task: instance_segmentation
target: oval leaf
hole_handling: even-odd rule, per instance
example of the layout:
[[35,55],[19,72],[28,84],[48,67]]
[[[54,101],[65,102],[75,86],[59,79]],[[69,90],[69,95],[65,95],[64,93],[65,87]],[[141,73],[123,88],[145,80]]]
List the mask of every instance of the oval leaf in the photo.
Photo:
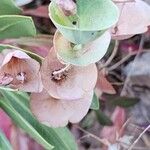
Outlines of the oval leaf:
[[21,9],[16,6],[13,0],[0,0],[0,15],[13,15],[20,14],[21,13]]
[[119,15],[118,9],[117,8],[112,1],[108,0],[88,0],[84,1],[82,0],[78,0],[76,1],[77,5],[77,14],[72,16],[65,16],[62,10],[56,5],[55,1],[52,1],[49,7],[50,18],[58,29],[63,35],[66,38],[70,41],[77,44],[84,44],[95,39],[99,36],[107,29],[116,23],[118,19]]
[[[106,53],[110,43],[111,38],[109,33],[107,32],[106,32],[101,36],[97,39],[87,44],[83,45],[79,45],[80,47],[76,50],[68,40],[64,38],[60,32],[56,32],[55,36],[54,37],[54,48],[56,51],[59,57],[64,61],[73,65],[80,66],[86,66],[90,64],[94,63],[100,60],[105,54]],[[77,46],[79,46],[78,45],[74,45]]]
[[112,126],[113,124],[113,123],[109,117],[104,114],[101,110],[96,110],[98,111],[95,111],[97,118],[100,124],[104,126]]
[[126,96],[122,97],[118,97],[114,99],[112,99],[110,103],[115,106],[118,106],[126,108],[129,107],[133,106],[139,102],[141,100],[137,98],[124,97]]
[[99,109],[99,100],[95,93],[94,93],[92,102],[90,108],[90,109],[97,110]]
[[17,38],[27,36],[35,36],[36,34],[36,30],[33,22],[31,18],[29,17],[13,15],[2,15],[4,16],[0,16],[0,39],[13,38]]
[[9,142],[2,131],[0,129],[0,149],[3,150],[12,150],[12,148]]

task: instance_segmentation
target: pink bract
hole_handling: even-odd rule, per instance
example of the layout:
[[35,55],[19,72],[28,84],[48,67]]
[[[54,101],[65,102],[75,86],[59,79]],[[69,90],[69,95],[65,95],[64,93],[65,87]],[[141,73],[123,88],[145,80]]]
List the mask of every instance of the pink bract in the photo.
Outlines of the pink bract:
[[69,123],[67,122],[75,123],[79,122],[87,113],[90,107],[92,100],[93,95],[93,91],[85,93],[83,97],[83,98],[75,100],[69,101],[60,99],[56,99],[52,97],[45,91],[41,92],[43,93],[33,93],[31,96],[31,101],[30,106],[33,113],[37,118],[42,123],[52,127],[62,127],[67,125]]

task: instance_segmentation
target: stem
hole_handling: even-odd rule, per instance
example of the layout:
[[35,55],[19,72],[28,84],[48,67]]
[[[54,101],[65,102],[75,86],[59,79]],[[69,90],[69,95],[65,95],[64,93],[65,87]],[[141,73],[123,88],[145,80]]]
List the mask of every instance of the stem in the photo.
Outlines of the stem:
[[140,139],[143,135],[143,133],[144,135],[149,128],[150,130],[150,124],[139,136],[129,148],[128,150],[132,150],[135,145]]
[[132,72],[135,65],[136,65],[136,61],[137,62],[139,57],[142,52],[144,52],[143,49],[144,40],[144,36],[142,35],[139,48],[137,51],[137,53],[134,59],[133,64],[128,74],[128,75],[125,80],[123,88],[120,94],[122,97],[124,95],[129,81],[130,81],[130,76]]
[[[136,52],[132,52],[130,53],[118,62],[112,66],[107,69],[108,72],[114,70],[115,69],[125,62],[131,57],[139,53],[140,52],[138,51],[134,51]],[[141,51],[140,53],[149,52],[150,52],[150,51],[146,50]]]
[[110,142],[109,144],[108,140],[104,139],[102,139],[98,137],[95,135],[94,135],[91,133],[85,130],[77,125],[75,125],[73,126],[85,133],[89,136],[92,137],[101,143],[107,146],[110,146]]
[[109,72],[115,69],[125,62],[126,61],[132,56],[136,54],[128,54],[128,55],[115,64],[107,69],[108,71]]
[[109,58],[102,67],[101,66],[99,70],[101,70],[109,65],[112,61],[116,55],[118,50],[119,42],[117,39],[115,42],[115,45],[111,55]]

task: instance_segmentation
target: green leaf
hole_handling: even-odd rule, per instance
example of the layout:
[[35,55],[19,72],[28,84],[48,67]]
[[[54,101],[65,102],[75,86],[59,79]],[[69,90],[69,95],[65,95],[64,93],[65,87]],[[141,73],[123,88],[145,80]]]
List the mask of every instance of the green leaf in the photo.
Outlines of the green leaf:
[[0,150],[12,150],[12,148],[9,142],[2,131],[0,129]]
[[115,106],[119,106],[125,108],[127,108],[133,106],[139,102],[141,100],[137,98],[125,97],[126,96],[122,97],[118,97],[114,99],[111,100],[110,103],[111,104]]
[[[68,150],[76,150],[77,148],[73,137],[67,128],[50,128],[46,126],[41,124],[35,119],[27,106],[28,102],[29,102],[29,98],[27,95],[23,96],[24,94],[20,92],[13,92],[1,90],[1,92],[5,99],[1,99],[0,101],[0,105],[4,111],[8,114],[15,123],[26,132],[39,143],[46,149],[50,150],[51,149],[52,149],[54,145],[54,149],[59,150],[63,150],[61,149]],[[22,101],[25,101],[26,99],[26,104]]]
[[16,6],[13,0],[0,0],[0,15],[13,15],[20,14],[21,13],[21,9]]
[[36,30],[33,22],[31,18],[29,17],[13,15],[2,15],[4,16],[0,16],[0,39],[13,38],[17,38],[27,36],[25,37],[31,36],[35,36],[36,34]]
[[[119,17],[119,13],[118,9],[111,0],[76,0],[77,6],[77,14],[73,16],[65,16],[63,13],[55,3],[55,1],[52,1],[49,7],[49,14],[51,19],[57,28],[63,35],[66,38],[70,41],[76,44],[84,44],[95,39],[101,35],[104,31],[113,25],[117,22]],[[73,22],[76,22],[76,25],[73,25]]]
[[81,122],[80,125],[81,123],[81,127],[85,129],[86,128],[90,128],[95,124],[96,118],[94,111],[90,111]]
[[99,109],[99,100],[95,93],[94,93],[92,102],[90,108],[90,109],[97,110]]
[[104,114],[101,110],[99,110],[95,111],[95,112],[98,120],[101,125],[106,126],[107,125],[108,126],[112,126],[113,124],[113,123],[109,117]]
[[[71,42],[70,42],[66,39],[58,32],[57,31],[54,37],[54,44],[55,50],[56,50],[59,57],[66,62],[67,62],[74,65],[81,66],[86,66],[90,64],[94,63],[100,60],[106,53],[110,43],[111,37],[109,33],[107,32],[106,32],[101,36],[95,40],[87,44],[83,45],[76,45],[72,46]],[[75,47],[79,48],[76,51]]]

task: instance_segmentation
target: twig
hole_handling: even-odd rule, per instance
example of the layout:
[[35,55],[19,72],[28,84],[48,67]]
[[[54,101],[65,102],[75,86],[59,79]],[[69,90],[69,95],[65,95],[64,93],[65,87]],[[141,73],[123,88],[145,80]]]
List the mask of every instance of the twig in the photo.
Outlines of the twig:
[[140,139],[143,135],[144,133],[145,135],[146,131],[150,129],[150,124],[139,136],[129,148],[128,150],[132,150],[135,145]]
[[118,50],[119,43],[120,42],[116,40],[115,43],[115,45],[111,55],[108,60],[107,60],[103,66],[101,66],[99,70],[100,70],[106,67],[111,63],[113,59],[116,55]]
[[[132,149],[139,150],[149,150],[147,148],[143,147],[135,147]],[[121,142],[118,143],[122,145],[121,146],[125,148],[126,150],[129,146],[129,145],[125,143]]]
[[111,85],[121,86],[125,84],[122,82],[111,82],[110,81]]
[[109,72],[108,71],[106,72],[108,76],[108,74],[111,75],[115,76],[118,80],[122,81],[122,79],[120,75],[113,71]]
[[[128,85],[128,83],[130,80],[130,76],[133,70],[135,63],[136,65],[136,60],[137,62],[141,52],[145,52],[143,51],[144,37],[143,35],[142,35],[139,48],[136,52],[136,55],[134,59],[134,62],[128,74],[128,76],[127,76],[125,81],[124,84],[123,88],[120,95],[123,96],[125,93],[126,89]],[[148,51],[147,50],[147,52],[148,52]]]
[[147,135],[143,135],[142,138],[142,139],[144,142],[146,146],[150,148],[150,144],[149,137]]
[[109,72],[115,69],[125,62],[132,56],[138,53],[131,53],[133,54],[129,54],[118,62],[112,66],[107,69],[108,73]]
[[121,65],[125,62],[131,57],[139,53],[150,52],[150,51],[146,50],[141,51],[139,52],[140,51],[131,52],[126,56],[118,62],[112,66],[108,68],[107,69],[108,73],[109,72],[115,69]]
[[103,139],[102,139],[91,133],[85,130],[77,125],[74,125],[74,127],[75,127],[83,132],[87,134],[87,136],[89,136],[95,139],[101,143],[107,146],[109,146],[111,144],[107,141],[109,140]]
[[128,118],[121,128],[119,132],[125,128],[130,121],[131,120],[131,116],[130,118]]
[[90,136],[91,135],[87,134],[78,139],[79,143],[82,139],[86,138],[89,138]]

